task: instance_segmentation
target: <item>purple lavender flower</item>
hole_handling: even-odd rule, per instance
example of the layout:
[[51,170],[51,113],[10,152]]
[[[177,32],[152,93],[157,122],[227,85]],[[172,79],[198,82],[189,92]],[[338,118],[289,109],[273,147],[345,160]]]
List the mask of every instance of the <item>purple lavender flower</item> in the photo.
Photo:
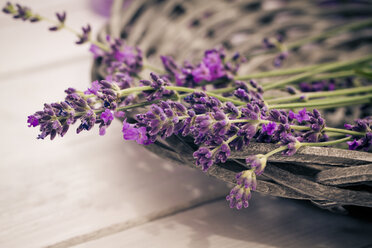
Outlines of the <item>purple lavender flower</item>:
[[230,202],[230,208],[235,208],[239,210],[243,207],[246,208],[249,206],[249,202],[248,202],[251,197],[251,192],[252,190],[256,190],[257,184],[256,179],[256,175],[254,169],[249,169],[251,170],[245,170],[237,174],[236,177],[237,185],[231,190],[229,195],[225,199]]
[[150,86],[154,89],[153,90],[145,91],[143,92],[146,97],[147,100],[150,101],[162,99],[163,97],[167,97],[167,98],[173,95],[174,91],[166,89],[165,86],[170,86],[171,84],[167,79],[163,77],[163,78],[160,77],[154,73],[150,73],[150,74],[152,81],[146,80],[142,80],[140,81],[142,85],[146,86]]
[[66,12],[60,13],[57,12],[56,15],[58,23],[58,25],[50,27],[49,28],[50,31],[57,31],[63,28],[66,18]]
[[27,124],[28,123],[29,123],[28,127],[37,127],[35,126],[39,125],[39,120],[35,115],[32,115],[28,116]]
[[246,208],[249,206],[249,202],[248,202],[251,197],[251,189],[250,187],[246,188],[244,186],[240,185],[236,185],[230,192],[230,193],[226,198],[226,200],[230,202],[230,208],[235,208],[239,210],[243,207]]
[[173,77],[175,77],[175,75],[180,73],[180,69],[179,67],[172,57],[168,56],[160,56],[164,69]]
[[44,105],[44,111],[38,111],[33,115],[29,116],[28,121],[29,127],[34,126],[32,127],[40,126],[41,134],[38,135],[38,139],[43,139],[48,136],[53,140],[57,134],[62,136],[68,131],[69,125],[75,123],[79,117],[75,116],[75,110],[72,106],[76,106],[76,110],[83,105],[85,106],[81,101],[81,99],[77,98],[76,102],[71,102],[71,105],[66,102],[47,104]]
[[369,150],[372,146],[372,116],[371,118],[370,116],[363,119],[358,119],[354,121],[355,125],[347,124],[344,125],[346,129],[355,131],[365,133],[365,136],[361,137],[355,137],[354,141],[347,142],[350,150],[360,150],[369,151]]
[[217,50],[218,49],[206,50],[202,61],[198,65],[194,66],[189,63],[190,62],[185,61],[183,68],[176,70],[175,63],[171,63],[170,59],[163,58],[164,62],[162,64],[167,63],[166,70],[175,76],[177,85],[193,87],[197,86],[201,81],[210,82],[220,80],[222,84],[215,85],[215,87],[220,87],[224,85],[222,82],[227,82],[233,78],[229,74],[235,74],[242,60],[237,59],[231,63],[225,63],[224,61],[225,55],[223,49]]
[[274,66],[278,67],[281,66],[283,61],[288,57],[289,53],[285,46],[284,47],[283,42],[284,38],[283,35],[278,34],[276,38],[264,38],[263,40],[263,44],[264,48],[269,50],[275,48],[281,52],[275,57],[273,62]]
[[349,124],[345,124],[344,126],[346,129],[355,131],[360,132],[371,132],[372,130],[372,117],[367,117],[363,119],[358,119],[354,121],[355,124],[353,125]]
[[302,139],[303,141],[312,142],[317,142],[322,139],[324,135],[322,132],[325,126],[326,126],[325,121],[321,116],[319,111],[315,109],[314,108],[313,113],[308,114],[310,118],[308,122],[310,125],[311,130],[307,132],[302,135]]
[[82,33],[78,36],[79,40],[74,43],[78,44],[83,44],[89,41],[91,33],[91,27],[88,23],[86,27],[82,27]]
[[257,155],[252,155],[247,157],[246,160],[246,164],[251,166],[252,169],[254,169],[256,175],[261,175],[263,172],[266,166],[267,161],[267,157],[265,155],[259,154]]
[[273,135],[277,127],[277,124],[275,122],[271,122],[267,124],[268,125],[264,124],[262,126],[262,132],[264,132],[269,135]]
[[193,77],[195,82],[198,83],[202,81],[210,81],[212,80],[212,76],[208,67],[203,63],[199,64],[196,68],[193,69],[192,74]]
[[99,80],[94,80],[96,81],[93,81],[90,88],[88,88],[85,92],[84,90],[84,94],[88,95],[91,94],[97,95],[99,90],[100,90],[100,85],[98,81]]
[[297,93],[297,91],[294,87],[290,86],[287,86],[286,89],[289,94],[293,95]]
[[121,89],[125,89],[129,88],[133,86],[133,79],[126,71],[125,73],[121,72],[116,72],[116,73],[106,76],[105,80],[115,84]]
[[280,67],[285,59],[287,58],[289,54],[288,51],[282,51],[284,52],[280,52],[274,59],[273,63],[275,67]]
[[349,146],[349,150],[355,150],[361,145],[361,141],[356,139],[355,139],[352,141],[347,142],[347,143]]
[[195,92],[184,98],[185,102],[190,104],[190,107],[194,110],[196,114],[202,114],[208,112],[214,112],[214,109],[219,109],[222,105],[222,103],[216,98],[207,96],[204,92]]
[[213,50],[207,50],[203,59],[203,62],[209,70],[211,78],[210,80],[214,80],[222,78],[226,76],[226,72],[224,68],[223,60],[225,56],[223,50],[218,51],[215,49],[211,49]]
[[153,143],[159,134],[162,138],[167,138],[176,133],[183,131],[184,127],[183,122],[180,123],[179,116],[187,116],[186,109],[182,104],[168,100],[169,101],[162,101],[158,104],[153,104],[148,112],[144,114],[138,114],[136,117],[137,121],[136,127],[145,127],[148,137]]
[[283,136],[280,142],[282,146],[287,145],[287,149],[282,153],[283,155],[292,156],[294,155],[301,146],[301,144],[294,136],[290,134],[287,134]]
[[231,74],[236,75],[239,69],[241,64],[247,61],[247,59],[238,52],[236,52],[230,59],[230,60],[225,62],[225,67],[226,73],[229,75],[226,77],[230,78],[232,76],[228,74]]
[[302,92],[310,92],[327,91],[331,91],[335,89],[336,85],[335,86],[335,81],[332,79],[331,79],[327,81],[326,80],[307,82],[303,82],[299,84],[299,87]]
[[89,47],[89,51],[93,54],[94,59],[96,59],[100,57],[103,57],[105,54],[105,52],[100,48],[96,45],[95,44],[91,44],[90,49]]
[[[239,99],[249,103],[253,101],[260,102],[264,101],[263,100],[262,91],[262,87],[260,86],[254,81],[251,82],[251,90],[249,87],[245,82],[239,81],[235,81],[235,85],[237,89],[233,93],[235,97],[239,98]],[[252,86],[254,90],[252,90]]]
[[7,2],[5,6],[2,10],[4,13],[12,15],[14,19],[23,19],[21,20],[25,21],[29,20],[31,22],[37,22],[41,20],[41,18],[39,15],[35,14],[32,13],[31,9],[25,6],[21,6],[20,4],[16,4],[15,6],[9,2]]
[[113,74],[116,72],[126,73],[132,76],[136,75],[142,70],[143,64],[143,58],[142,51],[137,47],[131,47],[125,44],[122,40],[118,39],[113,39],[109,36],[105,37],[109,47],[109,50],[107,51],[95,45],[91,46],[90,50],[93,54],[95,58],[102,57],[102,63],[106,66],[106,70],[108,74]]
[[257,184],[255,171],[252,169],[248,170],[245,170],[241,172],[236,175],[237,184],[240,185],[244,186],[246,188],[251,188],[252,190],[256,190]]
[[146,128],[144,127],[142,127],[136,128],[134,124],[131,124],[126,121],[126,118],[123,122],[123,126],[122,130],[123,134],[123,138],[126,140],[133,140],[137,141],[138,144],[147,145],[151,144],[152,143],[148,137],[147,134]]
[[240,117],[240,111],[234,104],[230,102],[226,102],[225,105],[224,110],[230,119],[234,119],[238,117],[239,115]]
[[294,117],[299,123],[301,123],[305,121],[309,121],[310,119],[310,115],[309,117],[307,110],[306,112],[306,108],[304,108],[304,109],[298,112],[298,114],[295,114]]
[[193,156],[196,160],[196,165],[201,166],[203,171],[207,171],[213,164],[213,156],[212,152],[207,148],[205,147],[201,147],[195,152],[194,152]]
[[113,114],[109,109],[105,109],[105,111],[101,114],[100,119],[100,123],[101,123],[99,127],[99,133],[101,136],[105,134],[106,130],[106,129],[111,123],[111,122],[114,118]]
[[257,125],[249,123],[247,123],[238,127],[237,138],[233,140],[230,144],[231,147],[238,151],[240,150],[245,146],[249,145],[249,144],[252,139],[256,134],[257,130]]
[[257,103],[253,102],[253,103],[250,104],[249,102],[246,106],[246,107],[241,108],[241,112],[242,116],[243,119],[254,120],[258,120],[261,113],[261,109],[260,107]]
[[78,133],[79,133],[83,130],[87,130],[87,131],[91,130],[96,122],[96,115],[93,110],[90,110],[86,111],[80,119],[81,119],[81,123],[78,127],[76,131]]
[[224,163],[226,162],[228,157],[231,155],[231,151],[229,145],[227,143],[223,143],[220,147],[215,153],[214,157],[215,157],[214,163]]

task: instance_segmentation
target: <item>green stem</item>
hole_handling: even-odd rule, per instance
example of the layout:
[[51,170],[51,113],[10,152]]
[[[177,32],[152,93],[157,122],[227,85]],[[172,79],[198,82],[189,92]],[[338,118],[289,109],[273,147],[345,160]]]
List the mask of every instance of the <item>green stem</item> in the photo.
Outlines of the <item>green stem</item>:
[[322,142],[310,143],[301,143],[301,146],[328,146],[337,144],[352,140],[352,137],[346,137],[344,138],[331,141]]
[[[325,32],[306,38],[290,43],[286,46],[288,50],[294,50],[306,44],[314,42],[328,38],[344,32],[346,32],[361,29],[372,25],[372,19],[367,19],[367,20],[350,23],[337,27]],[[247,56],[248,59],[254,57],[262,55],[274,53],[278,51],[279,50],[278,48],[274,48],[269,50],[257,52]]]
[[[356,136],[364,136],[365,134],[364,132],[360,132],[349,130],[337,128],[328,127],[324,127],[322,131],[326,132],[339,133]],[[230,120],[230,123],[255,123],[266,124],[271,123],[274,121],[264,120],[255,120],[241,119],[238,119],[234,120]],[[297,130],[300,131],[304,131],[311,130],[311,127],[307,126],[294,125],[290,125],[291,129]],[[282,124],[278,122],[273,122],[276,123],[278,125]]]
[[314,76],[309,79],[312,81],[318,81],[322,80],[331,79],[339,78],[348,77],[356,75],[356,74],[354,70],[345,70],[347,71],[343,71],[331,73],[327,73],[319,75]]
[[[316,107],[318,110],[321,109],[332,109],[341,107],[345,107],[345,104],[341,103],[337,104],[332,104],[324,106],[320,106]],[[352,102],[352,105],[358,105],[370,103],[370,100],[369,99],[365,99],[363,100]],[[348,106],[347,104],[346,106]],[[310,109],[312,109],[311,107]]]
[[216,94],[228,93],[233,91],[236,90],[236,87],[227,87],[229,88],[224,88],[212,90],[208,91],[208,92]]
[[[52,20],[48,18],[44,17],[41,16],[41,20],[44,20],[54,25],[59,26],[64,29],[77,36],[78,37],[80,37],[80,33],[74,29],[70,27],[65,24],[61,25],[58,21]],[[97,46],[101,49],[105,51],[109,51],[110,49],[106,45],[102,43],[92,39],[89,36],[88,41],[92,44],[93,44]]]
[[326,107],[335,105],[342,106],[348,106],[352,104],[358,103],[365,100],[368,102],[372,99],[372,94],[365,94],[367,95],[363,95],[348,97],[346,97],[334,99],[316,100],[307,102],[297,103],[290,103],[273,105],[269,105],[268,108],[271,109],[286,109],[299,108],[310,107],[314,108],[317,107],[321,107],[325,108]]
[[[339,78],[348,77],[356,75],[356,72],[353,70],[348,70],[346,71],[342,71],[338,72],[328,73],[313,76],[307,79],[307,81],[313,82],[314,81],[318,81],[328,79],[332,79]],[[267,82],[263,83],[264,87],[267,85],[273,84],[273,82]]]
[[154,89],[150,86],[139,86],[137,87],[133,87],[122,90],[119,93],[119,97],[127,96],[128,95],[132,93],[136,92],[152,90]]
[[265,154],[264,156],[267,158],[277,153],[285,150],[289,148],[288,147],[286,144],[285,146],[281,146],[275,149],[270,152]]
[[295,76],[288,78],[289,79],[280,80],[277,82],[263,86],[263,89],[266,90],[272,89],[291,84],[307,79],[312,76],[321,73],[338,69],[350,67],[363,63],[367,62],[372,61],[372,55],[368,55],[370,56],[367,56],[350,61],[346,61],[331,63],[327,65],[321,66],[323,67],[318,67],[313,70],[305,72]]
[[[326,127],[321,131],[327,132],[340,133],[348,135],[359,136],[364,136],[365,134],[366,133],[349,130],[337,128]],[[298,131],[311,130],[311,127],[306,126],[294,125],[290,125],[291,129],[298,130]],[[269,123],[273,121],[265,120],[260,120],[260,123],[268,124]],[[278,125],[282,123],[274,122]]]
[[[221,96],[217,94],[206,91],[202,91],[198,89],[188,88],[189,87],[171,86],[165,86],[164,88],[169,90],[173,90],[179,92],[195,93],[196,92],[203,92],[207,95],[218,99],[223,102],[229,101],[237,105],[245,105],[248,103],[234,99],[226,97]],[[135,92],[136,92],[152,90],[154,89],[150,86],[140,86],[138,87],[134,87],[122,90],[119,92],[119,96],[122,97]]]
[[289,102],[302,99],[302,98],[306,99],[310,99],[322,97],[339,96],[347,95],[351,94],[362,93],[372,92],[372,86],[367,86],[363,87],[360,87],[330,91],[317,92],[309,93],[303,93],[290,96],[272,99],[266,100],[267,103],[270,104],[278,103]]
[[234,77],[234,80],[244,80],[255,79],[272,77],[281,76],[291,75],[300,73],[305,72],[309,70],[315,69],[315,68],[330,64],[331,63],[324,63],[322,64],[312,65],[298,68],[284,69],[272,71],[257,73],[245,75],[238,75]]
[[[224,102],[229,101],[237,105],[246,105],[247,103],[241,101],[226,97],[221,96],[217,94],[206,91],[201,91],[203,92],[207,95],[219,99],[219,100]],[[181,92],[187,92],[189,93],[200,92],[200,90],[196,89],[189,88],[185,87],[175,86],[165,86],[166,89]]]
[[[236,133],[235,135],[234,135],[224,142],[224,143],[228,144],[238,137]],[[213,155],[218,149],[219,149],[221,148],[222,144],[218,146],[211,151]]]
[[365,20],[353,23],[348,23],[348,24],[337,27],[330,30],[314,36],[310,37],[291,43],[287,46],[289,50],[293,50],[298,48],[305,44],[306,44],[319,41],[336,35],[341,33],[359,29],[370,26],[372,25],[372,19],[369,19]]
[[162,100],[156,100],[152,101],[144,102],[139,103],[126,106],[119,107],[115,110],[118,111],[122,111],[134,108],[147,106],[150,105],[155,104],[160,102]]

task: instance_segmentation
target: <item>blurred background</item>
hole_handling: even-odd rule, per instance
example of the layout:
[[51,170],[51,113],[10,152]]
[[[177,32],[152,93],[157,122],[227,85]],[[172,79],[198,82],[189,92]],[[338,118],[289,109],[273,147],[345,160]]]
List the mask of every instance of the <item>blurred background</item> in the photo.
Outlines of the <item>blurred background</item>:
[[[275,198],[254,193],[250,208],[239,211],[230,209],[224,198],[230,189],[225,184],[190,168],[177,165],[159,158],[132,142],[123,142],[120,121],[114,122],[104,137],[98,136],[98,129],[76,135],[72,130],[63,139],[57,138],[53,141],[36,139],[39,130],[26,127],[27,116],[42,108],[44,104],[64,99],[64,90],[69,87],[84,89],[90,84],[91,70],[93,60],[88,51],[88,46],[76,46],[74,36],[64,31],[49,33],[47,23],[25,23],[0,13],[0,112],[1,116],[0,141],[0,247],[193,247],[372,247],[371,222],[362,218],[340,215],[316,208],[309,203]],[[112,1],[96,0],[56,0],[52,1],[34,0],[17,1],[28,6],[41,15],[54,19],[55,12],[67,11],[67,25],[78,29],[89,22],[93,26],[93,36],[107,23]],[[125,1],[124,11],[133,1]],[[2,7],[7,1],[0,0]],[[246,1],[249,5],[255,2]]]

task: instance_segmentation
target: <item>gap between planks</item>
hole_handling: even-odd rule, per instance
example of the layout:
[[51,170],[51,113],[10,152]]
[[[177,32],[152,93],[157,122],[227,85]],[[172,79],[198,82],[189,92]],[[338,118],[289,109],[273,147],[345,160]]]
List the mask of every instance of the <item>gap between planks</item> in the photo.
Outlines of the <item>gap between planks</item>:
[[127,221],[121,222],[99,229],[92,232],[81,235],[76,236],[60,242],[50,245],[49,245],[44,248],[63,248],[75,246],[81,244],[108,236],[139,226],[158,220],[179,214],[202,206],[211,204],[225,199],[225,194],[213,194],[209,198],[197,199],[184,204],[181,204],[168,209],[149,214],[145,216],[132,219]]

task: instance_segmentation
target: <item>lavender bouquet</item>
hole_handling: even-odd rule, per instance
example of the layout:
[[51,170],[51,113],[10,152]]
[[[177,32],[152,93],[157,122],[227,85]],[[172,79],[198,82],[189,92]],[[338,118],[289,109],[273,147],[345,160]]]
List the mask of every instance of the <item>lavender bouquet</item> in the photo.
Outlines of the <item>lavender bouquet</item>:
[[[66,25],[66,12],[58,12],[55,21],[39,15],[28,8],[17,4],[7,3],[2,12],[24,21],[35,22],[45,21],[51,23],[50,31],[68,30],[77,36],[76,44],[88,44],[95,60],[97,75],[91,86],[84,90],[67,88],[65,100],[44,105],[44,109],[28,116],[28,127],[39,127],[38,139],[61,137],[75,124],[77,133],[90,130],[97,125],[102,136],[115,118],[123,121],[122,134],[124,140],[133,140],[156,151],[160,149],[176,162],[191,162],[209,174],[222,168],[230,170],[227,181],[236,183],[226,198],[232,208],[240,209],[248,207],[252,191],[264,191],[281,196],[300,199],[310,199],[330,205],[356,205],[372,207],[371,189],[364,182],[370,180],[371,166],[366,164],[372,160],[368,153],[354,153],[349,156],[362,158],[358,171],[362,169],[363,173],[358,175],[363,178],[361,188],[354,191],[347,187],[352,181],[341,183],[343,189],[328,187],[325,179],[315,186],[318,193],[309,193],[302,190],[297,191],[284,183],[285,193],[275,193],[277,179],[272,176],[275,165],[267,161],[291,161],[291,157],[309,147],[335,147],[353,150],[372,151],[372,119],[370,115],[372,96],[372,56],[368,55],[350,60],[314,64],[301,67],[268,71],[245,75],[240,74],[240,69],[253,57],[274,54],[272,61],[273,67],[280,67],[304,45],[347,33],[371,28],[372,20],[368,19],[347,24],[292,43],[286,43],[283,34],[263,39],[263,47],[251,54],[233,53],[228,54],[222,46],[208,49],[200,60],[191,62],[187,60],[181,63],[170,56],[160,55],[161,68],[147,62],[140,47],[129,46],[125,40],[107,35],[101,42],[92,38],[90,25],[84,26],[81,31],[76,31]],[[354,106],[363,109],[364,115],[352,122],[337,123],[335,127],[328,126],[322,112],[341,108],[350,108]],[[210,13],[191,23],[191,27],[211,15]],[[263,81],[277,76],[285,76],[274,81]],[[312,168],[321,171],[319,161]],[[166,142],[173,142],[173,148],[168,147]],[[330,195],[342,192],[341,196],[334,197]],[[298,177],[299,182],[304,184],[303,178]],[[235,179],[230,178],[233,172]],[[232,160],[235,164],[230,166]]]

